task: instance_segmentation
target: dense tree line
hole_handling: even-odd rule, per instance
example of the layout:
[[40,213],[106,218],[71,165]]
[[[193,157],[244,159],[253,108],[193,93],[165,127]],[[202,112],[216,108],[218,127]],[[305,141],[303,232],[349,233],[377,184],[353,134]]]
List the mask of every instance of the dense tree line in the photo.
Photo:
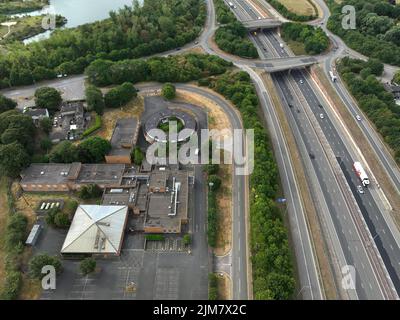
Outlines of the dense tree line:
[[232,64],[216,56],[196,54],[187,54],[182,56],[157,57],[146,60],[142,59],[124,60],[116,62],[101,59],[93,62],[89,65],[85,72],[91,83],[97,86],[105,86],[113,84],[121,84],[125,82],[135,83],[143,81],[174,82],[187,82],[193,80],[197,80],[205,77],[224,73]]
[[96,136],[90,137],[82,141],[79,145],[75,145],[69,141],[63,141],[53,148],[51,152],[48,157],[50,162],[57,163],[71,163],[75,162],[90,163],[99,163],[103,162],[106,154],[108,154],[111,149],[111,145],[109,141]]
[[[385,63],[396,65],[400,65],[400,5],[390,5],[387,1],[377,0],[344,0],[339,4],[332,0],[326,0],[331,10],[332,14],[328,22],[328,28],[343,39],[349,47],[369,57],[376,58]],[[349,29],[347,30],[342,27],[342,20],[344,16],[341,11],[344,5],[351,5],[355,7],[356,11],[356,29]]]
[[341,60],[338,66],[338,70],[353,96],[355,97],[361,109],[375,125],[387,144],[390,146],[395,153],[395,159],[400,164],[400,108],[396,104],[392,93],[387,92],[382,84],[375,77],[381,75],[383,70],[383,65],[375,60],[371,60],[367,62],[360,60],[351,59],[347,57]]
[[293,295],[295,284],[291,256],[288,241],[288,235],[275,201],[278,185],[278,171],[268,136],[259,118],[259,102],[253,85],[248,74],[244,72],[228,72],[214,79],[209,79],[201,82],[221,94],[233,103],[241,113],[245,128],[254,129],[255,153],[255,166],[251,178],[251,242],[255,299],[290,299]]
[[[273,6],[281,15],[290,20],[303,22],[313,20],[317,18],[317,14],[310,15],[300,15],[296,13],[291,11],[284,5],[278,0],[264,0]],[[318,10],[315,4],[311,1],[307,0],[311,5],[314,9],[314,11],[316,14]]]
[[33,152],[33,140],[35,133],[35,128],[31,117],[25,115],[14,109],[13,109],[0,113],[0,169],[3,174],[12,177],[17,176],[23,168],[29,165],[30,160],[30,156]]
[[28,1],[22,0],[1,0],[0,3],[0,15],[3,14],[10,14],[23,13],[38,10],[49,4],[49,0],[32,0]]
[[286,23],[282,25],[281,31],[283,39],[288,40],[292,40],[303,43],[306,53],[313,55],[314,54],[319,54],[325,51],[329,46],[330,42],[328,37],[325,33],[320,27],[316,28],[315,27],[299,23]]
[[4,243],[3,249],[5,254],[4,265],[4,283],[0,292],[0,299],[9,300],[17,299],[22,284],[21,261],[21,254],[23,253],[24,245],[25,239],[26,241],[28,220],[23,214],[16,212],[15,203],[11,190],[11,180],[7,180],[6,184],[8,215],[7,223],[5,228]]
[[214,0],[216,15],[217,20],[220,24],[224,24],[231,23],[237,21],[236,17],[223,0]]
[[117,12],[111,12],[109,19],[90,24],[86,24],[73,29],[59,30],[54,32],[50,39],[30,44],[26,46],[19,44],[12,44],[7,47],[5,53],[0,56],[0,88],[31,84],[37,81],[54,78],[58,74],[75,74],[82,73],[91,62],[97,59],[114,60],[133,59],[161,52],[184,45],[197,37],[204,23],[206,13],[204,1],[194,0],[169,0],[159,1],[145,0],[142,6],[136,0],[131,8],[127,6]]
[[215,33],[215,41],[219,48],[222,50],[235,55],[246,58],[258,58],[258,53],[254,45],[247,37],[247,29],[240,22],[236,21],[227,24],[218,28]]

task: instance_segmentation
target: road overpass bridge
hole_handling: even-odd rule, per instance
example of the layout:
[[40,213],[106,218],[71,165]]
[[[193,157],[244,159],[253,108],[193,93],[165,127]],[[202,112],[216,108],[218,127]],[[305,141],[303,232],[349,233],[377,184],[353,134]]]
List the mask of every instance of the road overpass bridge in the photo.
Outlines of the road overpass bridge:
[[271,73],[288,70],[295,69],[299,69],[319,63],[317,59],[313,57],[303,56],[296,57],[280,58],[274,59],[270,59],[263,61],[259,61],[255,63],[255,67],[264,68],[267,72]]
[[258,19],[254,20],[242,21],[242,23],[247,30],[252,31],[263,29],[274,29],[279,27],[283,24],[282,23],[279,19],[263,18],[265,19]]

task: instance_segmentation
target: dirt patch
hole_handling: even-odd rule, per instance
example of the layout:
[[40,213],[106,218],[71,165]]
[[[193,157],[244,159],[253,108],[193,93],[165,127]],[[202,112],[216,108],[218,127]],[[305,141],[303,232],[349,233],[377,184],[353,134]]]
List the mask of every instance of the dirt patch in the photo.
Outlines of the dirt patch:
[[[322,232],[316,209],[312,200],[309,185],[306,183],[299,183],[298,186],[305,211],[309,229],[312,236],[312,240],[315,252],[317,256],[317,262],[325,293],[327,299],[337,299],[336,288],[329,260],[327,253],[329,252],[323,239]],[[275,90],[275,87],[269,74],[262,73],[261,75],[271,97],[274,106],[277,112],[278,116],[288,147],[297,181],[307,181],[306,175],[304,171],[300,154],[299,154],[295,140],[278,95]]]
[[144,98],[140,95],[134,99],[123,107],[115,109],[106,109],[102,117],[102,128],[96,132],[96,136],[99,136],[107,140],[111,140],[112,134],[114,130],[116,123],[118,119],[135,117],[139,119],[141,115],[144,110]]
[[[218,256],[222,256],[227,254],[230,252],[232,243],[232,165],[224,165],[226,164],[220,166],[220,170],[219,175],[222,181],[221,191],[219,192],[217,196],[219,212],[218,219],[218,228],[217,245],[213,252]],[[221,130],[226,129],[231,130],[232,128],[229,119],[221,107],[214,102],[200,95],[182,90],[177,90],[177,99],[182,101],[202,107],[206,109],[208,113],[209,123],[209,129],[217,129]]]
[[358,142],[358,147],[367,161],[370,168],[373,172],[389,202],[393,209],[391,213],[394,220],[398,227],[400,227],[400,196],[397,189],[395,187],[391,182],[385,170],[381,164],[375,152],[361,130],[355,122],[354,118],[330,84],[330,82],[323,71],[320,67],[313,67],[312,70],[320,82],[320,85],[330,98],[335,109],[339,114],[346,127],[349,131],[354,140]]

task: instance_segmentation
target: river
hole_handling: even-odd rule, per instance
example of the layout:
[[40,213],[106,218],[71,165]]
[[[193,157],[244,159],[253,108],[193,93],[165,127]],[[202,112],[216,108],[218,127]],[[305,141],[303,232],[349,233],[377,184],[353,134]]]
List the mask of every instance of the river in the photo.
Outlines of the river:
[[[28,15],[40,15],[49,13],[53,13],[61,15],[67,18],[68,21],[64,28],[72,28],[83,24],[105,19],[109,17],[109,12],[113,10],[117,10],[127,5],[131,5],[133,0],[50,0],[50,6],[38,11],[28,13]],[[51,35],[51,31],[47,31],[23,41],[26,44],[45,39]],[[13,16],[23,16],[23,14]]]

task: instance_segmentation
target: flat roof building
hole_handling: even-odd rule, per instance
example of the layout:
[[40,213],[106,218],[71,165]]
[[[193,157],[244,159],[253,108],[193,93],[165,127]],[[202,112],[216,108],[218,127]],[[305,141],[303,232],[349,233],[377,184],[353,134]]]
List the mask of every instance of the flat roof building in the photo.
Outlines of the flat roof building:
[[131,164],[131,154],[134,147],[138,139],[139,131],[140,126],[136,118],[129,118],[127,119],[121,119],[117,121],[111,140],[111,144],[112,148],[110,152],[106,157],[106,162],[109,163],[127,164]]
[[102,188],[116,186],[120,185],[125,168],[124,164],[83,164],[79,163],[65,164],[58,164],[33,164],[21,173],[22,181],[19,183],[24,191],[33,192],[65,192],[79,190],[83,185],[95,184]]
[[128,216],[128,206],[88,205],[80,205],[77,210],[61,250],[61,254],[83,254],[106,255],[120,255]]

